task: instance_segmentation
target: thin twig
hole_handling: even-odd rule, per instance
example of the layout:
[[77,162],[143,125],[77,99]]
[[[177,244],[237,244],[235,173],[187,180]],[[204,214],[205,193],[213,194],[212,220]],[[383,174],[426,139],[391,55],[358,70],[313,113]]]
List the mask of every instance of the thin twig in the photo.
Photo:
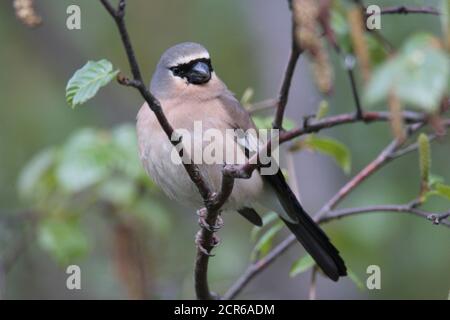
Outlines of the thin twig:
[[293,41],[290,55],[287,67],[284,76],[279,95],[275,117],[273,124],[273,128],[278,129],[282,129],[282,124],[285,110],[288,100],[289,93],[291,85],[292,78],[294,73],[297,62],[301,53],[301,51],[296,45],[294,41]]
[[422,7],[402,6],[398,6],[394,7],[387,7],[382,9],[381,12],[382,15],[395,14],[423,14],[440,15],[439,11],[432,7]]
[[347,55],[345,58],[345,66],[350,81],[352,92],[354,98],[356,110],[356,116],[359,120],[363,118],[363,110],[361,104],[360,98],[354,74],[355,58],[353,55]]
[[[443,214],[438,214],[418,209],[413,206],[409,204],[403,205],[377,205],[364,207],[352,208],[340,209],[332,211],[322,217],[319,221],[321,223],[325,223],[334,220],[359,214],[374,212],[388,212],[405,213],[412,214],[425,219],[432,220],[430,217],[445,217],[445,215],[449,216],[449,213]],[[450,221],[443,221],[444,218],[441,218],[440,224],[450,227]]]

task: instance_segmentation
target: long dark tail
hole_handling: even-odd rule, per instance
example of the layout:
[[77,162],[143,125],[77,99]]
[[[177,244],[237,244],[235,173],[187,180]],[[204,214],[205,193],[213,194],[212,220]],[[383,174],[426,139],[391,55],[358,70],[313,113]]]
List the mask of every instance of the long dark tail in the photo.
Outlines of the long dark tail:
[[317,264],[328,277],[334,281],[338,281],[339,277],[347,275],[346,266],[338,251],[329,240],[327,236],[322,230],[304,210],[282,175],[281,170],[275,175],[267,175],[263,176],[275,190],[280,202],[287,214],[295,220],[298,220],[298,223],[292,223],[282,219],[286,225],[316,262]]

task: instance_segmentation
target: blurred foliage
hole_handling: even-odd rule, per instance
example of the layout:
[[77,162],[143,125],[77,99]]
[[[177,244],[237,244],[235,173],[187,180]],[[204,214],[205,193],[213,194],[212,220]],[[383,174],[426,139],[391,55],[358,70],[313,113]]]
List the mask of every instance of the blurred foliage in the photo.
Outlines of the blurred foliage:
[[447,53],[442,49],[438,38],[425,34],[416,34],[408,39],[402,48],[398,55],[382,64],[376,71],[367,88],[365,97],[368,104],[373,105],[386,100],[391,93],[396,95],[404,104],[418,108],[420,110],[431,112],[436,111],[444,96],[448,94],[449,76],[450,62]]
[[86,255],[89,245],[89,241],[80,222],[80,217],[89,212],[104,211],[108,214],[120,214],[137,218],[151,229],[155,237],[166,236],[171,226],[167,209],[158,199],[160,194],[142,168],[138,158],[135,128],[131,125],[121,125],[111,130],[102,130],[87,128],[76,131],[63,145],[44,150],[36,155],[23,170],[19,178],[18,186],[21,197],[39,211],[38,230],[39,244],[64,266]]

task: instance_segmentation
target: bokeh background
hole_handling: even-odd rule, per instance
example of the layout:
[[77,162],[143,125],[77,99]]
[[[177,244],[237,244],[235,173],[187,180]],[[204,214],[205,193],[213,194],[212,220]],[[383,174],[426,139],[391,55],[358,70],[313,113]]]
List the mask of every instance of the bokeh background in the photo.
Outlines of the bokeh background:
[[[136,91],[114,84],[110,85],[82,107],[73,110],[65,103],[65,86],[71,75],[87,61],[106,58],[126,73],[129,69],[116,29],[111,19],[97,1],[37,0],[37,10],[45,23],[33,31],[17,21],[10,1],[0,2],[0,194],[0,259],[4,263],[0,271],[0,296],[7,299],[115,299],[136,298],[159,299],[193,299],[194,235],[198,228],[195,211],[169,201],[144,175],[136,156],[133,125],[142,100]],[[204,44],[210,51],[217,73],[239,98],[249,86],[255,91],[254,101],[276,97],[289,52],[291,20],[287,1],[267,0],[191,0],[165,0],[155,1],[129,0],[127,23],[145,79],[149,80],[160,55],[171,45],[184,41],[194,41]],[[332,222],[325,229],[354,273],[365,283],[367,265],[380,265],[382,272],[382,289],[369,291],[347,278],[335,284],[319,275],[317,293],[321,299],[447,299],[450,288],[450,231],[414,216],[392,213],[373,213]],[[381,204],[405,203],[415,198],[419,188],[418,154],[413,153],[390,164],[366,182],[345,200],[341,207]],[[225,226],[220,232],[222,243],[211,260],[210,283],[213,291],[223,293],[245,269],[254,243],[250,238],[251,226],[238,215],[225,215]],[[298,182],[304,204],[309,212],[315,212],[349,179],[329,157],[305,151],[295,154]],[[288,274],[292,263],[305,253],[300,245],[295,245],[248,286],[240,297],[252,299],[307,299],[310,270],[292,279]],[[343,126],[323,133],[346,144],[352,151],[352,175],[367,164],[392,139],[386,123]],[[321,99],[315,88],[307,59],[302,56],[294,78],[287,115],[299,125],[303,116],[314,113]],[[381,33],[398,48],[410,34],[420,30],[439,35],[441,31],[438,17],[417,15],[399,16],[383,16]],[[339,57],[333,56],[335,75],[335,93],[330,102],[330,114],[354,111],[350,86]],[[432,172],[449,181],[450,140],[445,138],[432,146]],[[78,264],[82,271],[82,290],[66,290],[66,269],[68,264]],[[81,7],[82,29],[70,31],[66,27],[66,7],[75,3]],[[450,202],[437,198],[425,204],[427,210],[447,211]],[[431,5],[439,8],[440,1],[408,1],[407,5]],[[404,1],[364,1],[383,6],[404,4]],[[23,170],[39,152],[38,169]],[[88,174],[83,168],[83,161],[98,164]],[[44,185],[32,184],[37,175]],[[280,240],[287,234],[283,230],[275,240]],[[105,164],[110,170],[98,169]]]

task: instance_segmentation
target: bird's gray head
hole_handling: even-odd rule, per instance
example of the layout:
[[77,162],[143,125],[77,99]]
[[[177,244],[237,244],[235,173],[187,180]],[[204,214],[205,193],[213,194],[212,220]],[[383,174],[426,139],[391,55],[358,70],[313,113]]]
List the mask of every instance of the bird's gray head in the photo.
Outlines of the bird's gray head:
[[187,94],[192,94],[199,95],[199,93],[206,92],[205,88],[212,89],[216,85],[221,84],[220,80],[215,76],[208,51],[200,44],[189,42],[184,42],[176,45],[168,49],[161,57],[151,81],[151,90],[159,99],[170,98]]

